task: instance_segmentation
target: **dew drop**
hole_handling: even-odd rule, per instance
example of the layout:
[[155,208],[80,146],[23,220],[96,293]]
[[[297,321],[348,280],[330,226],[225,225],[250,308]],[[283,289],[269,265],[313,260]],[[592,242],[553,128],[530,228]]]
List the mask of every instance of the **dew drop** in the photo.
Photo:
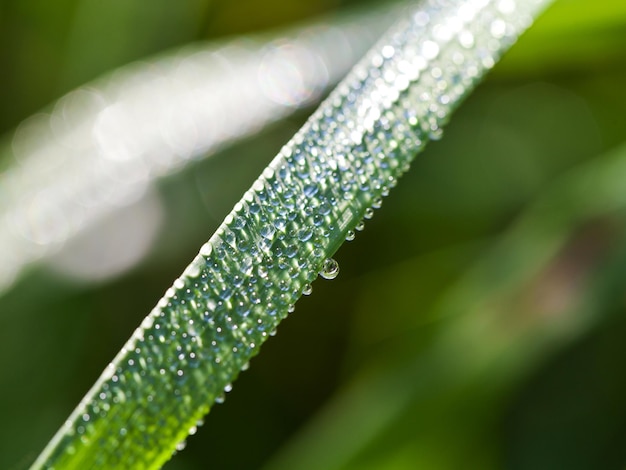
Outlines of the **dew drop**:
[[298,237],[300,241],[305,242],[311,239],[313,233],[311,229],[307,227],[303,227],[298,233]]
[[331,205],[326,201],[322,201],[319,206],[318,209],[320,214],[324,216],[329,214],[331,211]]
[[313,289],[312,288],[311,284],[305,284],[303,288],[302,293],[303,295],[307,295],[307,296],[311,294]]
[[327,258],[323,263],[322,270],[319,275],[325,279],[331,280],[336,278],[339,273],[339,265],[336,260],[331,258]]
[[200,250],[200,254],[206,257],[210,256],[212,252],[213,248],[211,243],[209,241],[202,246]]
[[323,216],[319,214],[315,214],[313,217],[313,224],[317,227],[318,227],[322,226],[324,222],[324,218]]
[[370,219],[372,218],[374,214],[374,210],[371,208],[367,208],[364,213],[364,218],[366,219]]
[[438,56],[440,50],[438,44],[433,41],[428,40],[423,42],[422,47],[422,56],[427,60],[431,60]]
[[358,231],[363,231],[365,227],[365,223],[364,221],[360,221],[356,226],[355,229]]
[[310,198],[316,195],[318,191],[318,186],[314,184],[309,184],[304,187],[303,190],[304,193],[307,198]]
[[176,446],[176,451],[181,451],[185,449],[186,445],[186,441],[180,441]]
[[232,295],[232,291],[230,288],[226,287],[225,287],[221,289],[219,293],[220,298],[224,300],[228,300]]
[[431,129],[429,133],[429,138],[434,141],[440,140],[443,135],[443,131],[440,127],[431,128]]
[[294,243],[288,245],[285,250],[285,254],[288,258],[292,258],[296,256],[298,252],[298,245]]
[[266,225],[265,225],[261,228],[260,233],[264,238],[268,239],[272,239],[274,235],[275,231],[275,227],[269,224],[268,224]]
[[289,313],[293,313],[295,310],[295,305],[291,304],[290,304],[287,309],[288,314]]
[[239,301],[241,302],[237,303],[235,309],[238,314],[242,316],[246,316],[249,314],[250,310],[250,306],[247,302]]
[[346,239],[347,241],[351,241],[354,240],[356,235],[354,231],[351,230],[346,233]]

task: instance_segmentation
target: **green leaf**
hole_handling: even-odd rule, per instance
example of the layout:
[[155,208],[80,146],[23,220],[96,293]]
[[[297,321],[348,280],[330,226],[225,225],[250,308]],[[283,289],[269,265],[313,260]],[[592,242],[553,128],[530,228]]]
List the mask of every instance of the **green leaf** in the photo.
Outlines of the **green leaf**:
[[320,274],[333,278],[337,269],[330,257],[371,215],[428,140],[441,138],[441,129],[455,108],[547,2],[498,0],[473,2],[433,1],[408,9],[404,17],[354,69],[265,170],[180,277],[166,293],[109,366],[35,464],[34,468],[90,468],[107,467],[158,468],[177,450],[183,449],[186,435],[195,431],[199,421],[232,387],[233,382],[301,296],[311,293],[311,283]]

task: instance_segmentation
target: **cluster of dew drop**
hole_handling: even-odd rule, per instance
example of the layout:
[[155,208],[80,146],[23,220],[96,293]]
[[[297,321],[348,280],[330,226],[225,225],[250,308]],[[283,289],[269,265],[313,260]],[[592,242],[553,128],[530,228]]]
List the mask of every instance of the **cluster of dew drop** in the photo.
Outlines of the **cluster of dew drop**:
[[[311,294],[314,278],[335,279],[340,268],[331,256],[344,240],[353,240],[400,177],[426,141],[437,139],[450,112],[501,52],[529,22],[530,14],[536,6],[532,0],[517,0],[521,8],[512,0],[471,0],[456,8],[453,1],[433,0],[401,21],[337,88],[267,168],[140,327],[64,427],[64,435],[51,452],[51,463],[77,451],[76,446],[94,446],[83,465],[138,466],[154,460],[164,449],[183,450],[184,440],[172,448],[172,433],[194,434],[212,403],[222,403],[239,371],[245,370],[263,342],[276,331],[279,322],[292,312],[299,296]],[[107,435],[99,431],[100,423],[106,423]]]

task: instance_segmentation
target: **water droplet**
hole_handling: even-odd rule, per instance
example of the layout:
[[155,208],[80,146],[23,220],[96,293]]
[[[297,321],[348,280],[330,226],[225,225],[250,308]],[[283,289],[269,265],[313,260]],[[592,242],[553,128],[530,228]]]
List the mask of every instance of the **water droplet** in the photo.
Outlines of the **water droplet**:
[[295,310],[295,305],[291,304],[290,304],[287,309],[288,314],[289,313],[293,313]]
[[350,230],[346,233],[346,239],[347,241],[351,241],[354,240],[356,235],[354,231]]
[[259,213],[261,209],[259,205],[257,203],[253,202],[248,206],[248,208],[250,213],[253,214],[257,214]]
[[311,294],[313,289],[312,288],[311,284],[305,284],[303,288],[302,293],[303,295],[307,295],[307,296]]
[[310,198],[316,195],[318,191],[318,186],[314,184],[309,184],[304,187],[303,190],[304,193],[307,198]]
[[363,231],[365,227],[365,223],[362,219],[356,226],[355,229],[358,231]]
[[207,257],[211,255],[213,248],[211,243],[209,241],[202,246],[199,253],[205,257]]
[[331,211],[331,205],[326,201],[322,201],[319,206],[318,209],[319,213],[324,216],[329,214]]
[[226,287],[224,287],[220,292],[219,294],[220,298],[224,300],[228,300],[232,295],[232,291],[230,288]]
[[181,451],[185,449],[186,445],[186,441],[180,441],[176,446],[176,451]]
[[300,241],[305,242],[311,239],[313,233],[311,229],[307,227],[303,227],[298,233],[298,237]]
[[336,278],[339,272],[339,265],[336,260],[331,258],[327,258],[323,263],[322,270],[319,275],[325,279],[331,280]]
[[433,41],[428,40],[423,42],[422,47],[422,56],[427,60],[431,60],[435,58],[439,53],[439,47],[437,43]]
[[267,224],[262,227],[260,231],[260,234],[264,237],[268,239],[272,239],[274,235],[275,231],[275,229],[273,225]]
[[248,315],[250,311],[250,307],[249,303],[241,301],[236,304],[236,305],[235,309],[238,314],[242,316],[246,316]]
[[443,134],[443,129],[439,127],[431,128],[431,129],[429,133],[429,138],[434,141],[440,140],[442,138]]
[[324,222],[324,218],[323,216],[319,214],[315,214],[313,217],[313,223],[316,227],[320,227]]
[[370,219],[372,218],[374,214],[374,210],[371,208],[367,208],[364,213],[364,218],[366,219]]

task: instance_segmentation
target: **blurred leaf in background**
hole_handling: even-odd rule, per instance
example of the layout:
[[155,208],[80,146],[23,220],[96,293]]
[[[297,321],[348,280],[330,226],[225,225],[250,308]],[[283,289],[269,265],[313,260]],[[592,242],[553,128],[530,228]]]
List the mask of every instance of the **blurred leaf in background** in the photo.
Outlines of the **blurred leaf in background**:
[[[189,444],[165,468],[294,468],[485,469],[622,468],[626,462],[626,384],[621,369],[626,347],[626,231],[626,171],[624,141],[626,98],[626,4],[618,0],[559,0],[520,41],[454,116],[441,142],[429,146],[356,240],[340,249],[341,276],[331,283],[316,282],[314,295],[304,299],[239,380],[223,406],[215,408]],[[307,117],[304,113],[162,182],[157,189],[164,205],[165,222],[146,262],[120,278],[98,284],[79,283],[44,268],[34,269],[0,300],[0,468],[26,468],[154,304],[266,164]],[[110,69],[164,49],[202,39],[243,33],[291,23],[347,4],[334,1],[189,1],[140,3],[66,0],[61,2],[25,1],[0,3],[1,129],[5,132],[70,89]]]

